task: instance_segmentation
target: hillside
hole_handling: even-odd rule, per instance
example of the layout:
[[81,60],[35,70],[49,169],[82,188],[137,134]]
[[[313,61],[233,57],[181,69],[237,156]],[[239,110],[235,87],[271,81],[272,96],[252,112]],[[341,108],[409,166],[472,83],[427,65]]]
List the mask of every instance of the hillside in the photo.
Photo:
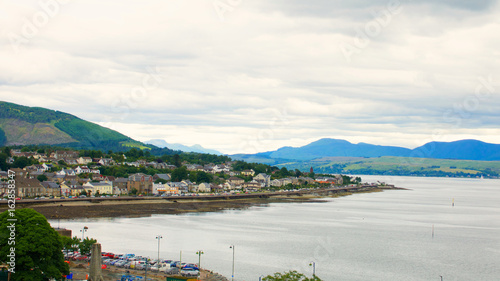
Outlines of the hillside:
[[276,151],[269,154],[269,158],[304,160],[309,160],[324,157],[368,157],[391,156],[407,156],[411,151],[410,149],[398,147],[373,145],[364,143],[354,144],[344,140],[334,139],[330,139],[324,138],[299,148],[287,147],[281,148]]
[[369,157],[367,158],[387,156],[404,157],[425,158],[448,159],[472,160],[485,161],[500,161],[500,145],[487,143],[476,140],[464,140],[452,142],[431,142],[412,150],[407,148],[400,147],[375,145],[363,143],[353,144],[345,140],[331,139],[322,139],[301,147],[284,147],[275,151],[253,154],[243,154],[233,155],[234,159],[272,164],[278,164],[293,161],[306,161],[328,157]]
[[307,171],[312,167],[316,173],[335,173],[365,175],[387,175],[410,176],[460,177],[473,177],[498,178],[500,175],[500,161],[485,161],[446,159],[419,158],[403,157],[395,157],[385,156],[383,157],[370,158],[356,157],[328,157],[307,161],[291,161],[276,165],[290,169],[298,169],[303,171]]
[[[124,150],[132,146],[146,148],[143,144],[115,131],[81,119],[77,117],[63,112],[37,107],[29,107],[6,102],[0,102],[0,145],[17,145],[44,144],[83,149],[103,149]],[[152,145],[148,148],[154,148]]]
[[462,141],[448,142],[431,142],[424,145],[413,150],[411,154],[415,157],[433,158],[442,159],[478,160],[491,161],[500,160],[500,145],[487,143],[476,140],[460,140]]

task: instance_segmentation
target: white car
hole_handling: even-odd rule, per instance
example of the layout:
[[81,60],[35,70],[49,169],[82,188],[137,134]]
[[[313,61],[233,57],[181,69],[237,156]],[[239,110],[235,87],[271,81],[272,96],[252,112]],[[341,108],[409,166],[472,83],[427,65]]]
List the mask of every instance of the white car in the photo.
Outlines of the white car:
[[166,263],[158,263],[160,264],[156,264],[151,267],[151,271],[167,272],[170,268],[170,264]]
[[199,270],[198,270],[191,268],[182,268],[180,272],[182,276],[198,276],[200,274]]

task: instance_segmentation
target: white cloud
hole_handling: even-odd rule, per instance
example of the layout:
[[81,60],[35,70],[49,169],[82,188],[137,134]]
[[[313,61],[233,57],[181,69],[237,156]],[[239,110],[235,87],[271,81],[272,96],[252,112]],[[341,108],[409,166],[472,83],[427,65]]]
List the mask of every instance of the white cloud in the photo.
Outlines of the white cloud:
[[[348,140],[414,147],[422,144],[438,129],[445,129],[445,139],[473,138],[500,143],[500,135],[496,127],[500,116],[499,39],[495,35],[500,26],[498,1],[420,1],[416,3],[401,0],[401,10],[391,16],[375,35],[366,34],[366,28],[377,23],[373,14],[383,12],[391,1],[263,1],[243,2],[224,14],[225,21],[221,21],[211,2],[202,0],[172,1],[121,1],[71,0],[52,8],[50,15],[39,3],[60,3],[53,0],[19,2],[3,1],[0,16],[0,99],[30,106],[42,106],[67,112],[91,121],[114,125],[118,131],[140,140],[159,138],[188,145],[197,144],[231,153],[271,150],[286,145],[300,145],[324,137],[344,138]],[[489,89],[495,89],[493,93],[477,95],[475,90],[491,75]],[[340,47],[343,43],[356,47],[348,61]],[[36,30],[27,37],[22,34],[34,23]],[[20,45],[12,45],[12,33],[21,38]],[[46,24],[37,23],[43,13],[48,15]],[[366,36],[361,45],[358,36]]]

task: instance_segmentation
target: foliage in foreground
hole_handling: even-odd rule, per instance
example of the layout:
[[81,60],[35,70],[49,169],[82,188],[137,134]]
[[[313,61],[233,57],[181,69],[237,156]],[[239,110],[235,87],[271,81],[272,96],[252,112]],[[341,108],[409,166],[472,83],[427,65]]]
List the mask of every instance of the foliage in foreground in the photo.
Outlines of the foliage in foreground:
[[299,273],[296,271],[288,271],[290,272],[280,273],[276,273],[273,275],[268,275],[261,280],[266,281],[322,281],[321,279],[316,276],[311,277],[311,278],[307,277],[303,274]]
[[[7,256],[11,254],[11,248],[15,248],[15,272],[12,276],[11,280],[29,280],[36,281],[48,280],[52,278],[61,279],[62,275],[69,275],[69,267],[64,261],[64,257],[62,251],[63,247],[61,241],[60,236],[50,225],[44,216],[32,209],[20,209],[13,212],[13,217],[8,210],[0,214],[0,263],[8,263]],[[7,227],[12,224],[8,219],[18,219],[15,223],[15,246],[12,242],[8,243],[11,236],[11,228]]]

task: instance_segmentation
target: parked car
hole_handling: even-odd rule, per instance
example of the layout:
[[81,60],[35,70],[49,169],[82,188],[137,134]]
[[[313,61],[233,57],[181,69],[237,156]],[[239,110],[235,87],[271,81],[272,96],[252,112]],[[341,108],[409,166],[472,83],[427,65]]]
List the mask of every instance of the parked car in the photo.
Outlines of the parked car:
[[176,267],[172,267],[168,269],[164,272],[166,273],[164,274],[173,275],[179,274],[179,270],[180,272],[179,268]]
[[156,264],[151,267],[151,271],[154,271],[165,272],[171,268],[170,264],[168,263],[161,263],[163,262]]
[[119,267],[123,267],[123,265],[124,265],[129,261],[124,260],[120,260],[114,264],[114,266]]
[[198,276],[200,274],[199,270],[192,268],[188,267],[186,268],[182,268],[180,272],[181,275],[184,276]]
[[182,268],[190,268],[194,269],[199,270],[198,266],[197,264],[187,263],[189,264],[185,264]]
[[146,262],[142,260],[134,260],[136,261],[132,261],[130,265],[130,268],[135,269],[137,266],[142,264],[143,266]]
[[112,253],[105,253],[101,255],[107,257],[108,257],[112,259],[116,258],[114,257],[116,256]]
[[142,264],[144,263],[139,263],[141,264],[137,264],[135,267],[135,269],[140,270],[145,270],[147,266],[148,271],[149,269],[150,271],[152,266],[150,264],[146,263]]
[[180,267],[185,265],[187,263],[182,263],[182,265],[180,261],[175,261],[171,263],[171,267]]

